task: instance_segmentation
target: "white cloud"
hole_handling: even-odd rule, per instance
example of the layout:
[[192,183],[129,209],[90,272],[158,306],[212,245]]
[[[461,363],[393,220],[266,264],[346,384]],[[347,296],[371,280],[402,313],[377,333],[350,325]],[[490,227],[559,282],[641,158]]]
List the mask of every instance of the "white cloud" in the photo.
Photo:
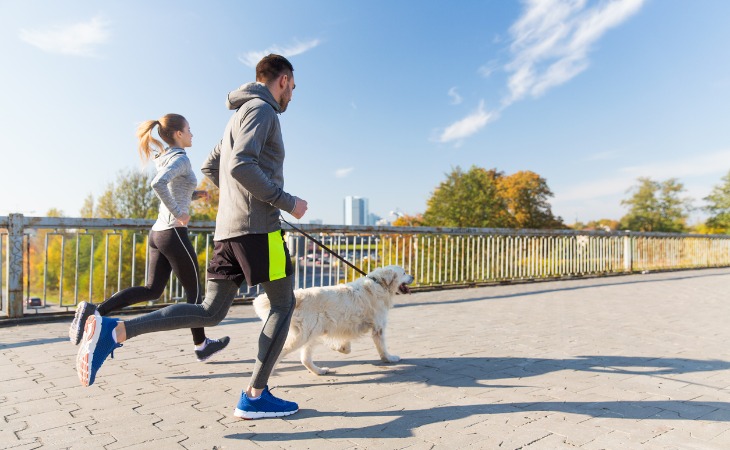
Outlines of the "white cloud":
[[[509,93],[498,110],[486,114],[481,107],[479,111],[447,127],[437,140],[441,142],[458,141],[477,132],[489,122],[496,119],[499,113],[516,101],[521,100],[528,96],[538,97],[554,87],[565,83],[589,67],[588,55],[593,44],[610,29],[619,25],[639,11],[645,0],[605,0],[589,8],[587,0],[523,0],[524,8],[522,14],[509,30],[511,41],[510,49],[511,59],[503,68],[509,75],[507,83]],[[489,77],[496,69],[496,62],[491,62],[477,70],[482,77]]]
[[492,112],[488,112],[484,110],[484,102],[482,99],[477,110],[466,117],[448,126],[440,135],[437,140],[443,143],[454,141],[458,141],[472,135],[484,127],[490,121],[496,119],[496,113]]
[[314,39],[304,42],[296,41],[294,44],[287,47],[279,47],[277,44],[262,51],[250,51],[238,57],[240,61],[250,67],[255,67],[258,62],[265,56],[269,54],[277,54],[288,58],[289,57],[301,54],[318,46],[322,42],[318,39]]
[[458,94],[457,89],[456,87],[453,87],[449,89],[448,94],[450,98],[451,96],[451,104],[456,105],[462,103],[462,97]]
[[478,68],[478,72],[482,77],[487,78],[494,72],[498,69],[498,65],[496,61],[490,61],[490,62],[486,64],[481,66]]
[[634,166],[628,166],[620,168],[612,175],[591,182],[568,187],[565,191],[556,191],[555,196],[556,201],[563,202],[578,200],[596,200],[600,198],[618,194],[625,194],[628,189],[635,185],[638,177],[647,177],[657,181],[663,181],[671,178],[675,178],[684,183],[689,178],[703,177],[701,181],[708,185],[719,184],[722,177],[727,173],[730,166],[730,150],[725,150],[690,157],[685,159]]
[[611,28],[619,25],[637,12],[643,4],[645,0],[618,0],[606,1],[589,8],[585,0],[527,0],[525,9],[522,15],[509,30],[513,40],[511,45],[512,59],[505,68],[511,75],[508,82],[510,94],[505,101],[506,106],[529,95],[535,97],[542,95],[551,88],[565,83],[586,69],[589,65],[588,55],[593,44]]
[[350,168],[345,168],[337,169],[335,172],[335,176],[338,178],[343,178],[349,175],[354,169],[353,167],[348,167]]
[[110,35],[109,28],[109,22],[99,17],[95,17],[88,21],[64,27],[56,27],[44,30],[38,29],[29,30],[21,29],[19,35],[20,39],[46,52],[77,56],[96,56],[95,51],[98,46],[106,42]]

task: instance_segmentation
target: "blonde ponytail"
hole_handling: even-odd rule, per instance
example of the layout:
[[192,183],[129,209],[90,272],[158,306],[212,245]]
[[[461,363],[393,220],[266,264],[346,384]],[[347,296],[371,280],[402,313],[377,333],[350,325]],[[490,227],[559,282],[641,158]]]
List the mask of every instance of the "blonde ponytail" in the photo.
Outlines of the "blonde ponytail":
[[164,142],[170,146],[175,144],[173,136],[176,131],[184,131],[187,121],[182,115],[176,114],[168,114],[157,120],[149,120],[144,122],[138,126],[136,133],[139,143],[138,151],[142,162],[145,163],[149,161],[153,152],[163,152],[165,148],[164,144],[152,136],[152,131],[157,125],[158,129],[158,134]]

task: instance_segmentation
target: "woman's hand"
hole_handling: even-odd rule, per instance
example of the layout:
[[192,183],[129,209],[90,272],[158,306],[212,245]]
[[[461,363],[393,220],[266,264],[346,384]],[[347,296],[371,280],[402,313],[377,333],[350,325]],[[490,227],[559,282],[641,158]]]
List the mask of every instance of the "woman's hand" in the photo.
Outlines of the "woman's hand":
[[185,213],[180,216],[176,218],[176,222],[179,226],[186,227],[190,220],[190,216]]

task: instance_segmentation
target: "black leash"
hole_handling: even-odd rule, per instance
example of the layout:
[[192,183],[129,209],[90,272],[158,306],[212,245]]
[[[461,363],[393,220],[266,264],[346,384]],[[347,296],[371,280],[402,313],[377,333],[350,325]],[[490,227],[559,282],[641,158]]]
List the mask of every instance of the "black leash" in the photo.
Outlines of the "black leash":
[[329,248],[324,244],[317,239],[287,221],[282,217],[280,217],[281,221],[285,223],[295,230],[297,231],[314,242],[329,253],[337,258],[356,271],[363,276],[367,276],[367,274],[363,271]]

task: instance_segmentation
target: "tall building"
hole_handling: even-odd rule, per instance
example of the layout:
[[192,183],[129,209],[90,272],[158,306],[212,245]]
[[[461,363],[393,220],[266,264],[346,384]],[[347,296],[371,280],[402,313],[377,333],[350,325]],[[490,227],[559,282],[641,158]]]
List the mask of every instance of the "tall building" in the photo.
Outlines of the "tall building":
[[354,196],[347,196],[344,200],[344,225],[367,225],[369,217],[368,199]]

